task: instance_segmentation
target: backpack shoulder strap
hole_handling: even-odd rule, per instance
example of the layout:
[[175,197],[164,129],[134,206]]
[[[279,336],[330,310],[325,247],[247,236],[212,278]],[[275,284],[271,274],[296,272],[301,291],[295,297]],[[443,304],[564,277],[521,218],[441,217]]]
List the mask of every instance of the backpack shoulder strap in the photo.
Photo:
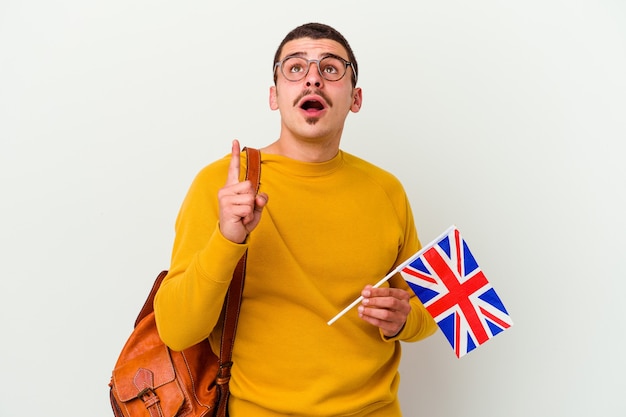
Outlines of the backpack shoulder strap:
[[[236,266],[230,286],[226,296],[224,307],[224,325],[221,338],[219,368],[218,375],[216,381],[219,390],[220,400],[216,416],[224,416],[226,411],[226,406],[229,395],[229,389],[228,384],[230,379],[232,363],[232,352],[239,314],[246,270],[247,250]],[[258,192],[260,184],[261,158],[260,151],[256,149],[246,147],[247,158],[246,179],[252,182],[256,192]]]

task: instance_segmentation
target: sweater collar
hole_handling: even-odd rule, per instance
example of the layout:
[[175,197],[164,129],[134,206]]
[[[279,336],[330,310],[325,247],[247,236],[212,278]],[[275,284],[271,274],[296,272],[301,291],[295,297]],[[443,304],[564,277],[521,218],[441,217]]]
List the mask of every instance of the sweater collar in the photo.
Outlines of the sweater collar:
[[291,175],[305,177],[320,177],[331,174],[337,170],[343,165],[344,159],[344,154],[340,149],[336,156],[327,161],[321,162],[303,162],[283,156],[274,154],[262,154],[262,163],[273,169],[287,173]]

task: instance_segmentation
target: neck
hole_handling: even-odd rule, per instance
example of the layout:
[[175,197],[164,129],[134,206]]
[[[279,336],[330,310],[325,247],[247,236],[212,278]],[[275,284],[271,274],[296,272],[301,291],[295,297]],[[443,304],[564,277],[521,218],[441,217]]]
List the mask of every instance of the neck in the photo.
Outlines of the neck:
[[289,140],[281,136],[277,141],[262,149],[262,153],[281,155],[292,159],[304,162],[325,162],[335,157],[339,150],[339,139],[326,141],[318,139],[314,140]]

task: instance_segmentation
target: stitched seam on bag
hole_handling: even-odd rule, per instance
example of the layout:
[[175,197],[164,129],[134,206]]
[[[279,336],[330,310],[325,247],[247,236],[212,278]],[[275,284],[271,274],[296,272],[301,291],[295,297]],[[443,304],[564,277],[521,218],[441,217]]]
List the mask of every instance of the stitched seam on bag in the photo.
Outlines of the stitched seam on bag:
[[198,403],[210,409],[213,408],[208,404],[202,403],[197,395],[196,390],[196,382],[193,375],[187,360],[187,358],[183,351],[181,353],[191,381],[192,394]]

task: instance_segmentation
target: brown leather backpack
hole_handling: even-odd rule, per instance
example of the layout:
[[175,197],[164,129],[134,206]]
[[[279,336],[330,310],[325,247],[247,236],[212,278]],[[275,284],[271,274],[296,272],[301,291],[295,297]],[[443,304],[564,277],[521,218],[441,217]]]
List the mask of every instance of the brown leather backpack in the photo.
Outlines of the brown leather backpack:
[[[115,417],[226,417],[227,408],[232,352],[245,276],[246,253],[236,267],[223,307],[224,323],[219,357],[212,351],[208,339],[182,351],[173,351],[162,342],[157,331],[153,307],[154,297],[168,271],[163,271],[158,275],[146,302],[136,320],[134,329],[122,350],[115,365],[110,382],[110,400]],[[248,162],[246,178],[254,183],[258,192],[260,177],[260,153],[257,149],[245,148]]]

